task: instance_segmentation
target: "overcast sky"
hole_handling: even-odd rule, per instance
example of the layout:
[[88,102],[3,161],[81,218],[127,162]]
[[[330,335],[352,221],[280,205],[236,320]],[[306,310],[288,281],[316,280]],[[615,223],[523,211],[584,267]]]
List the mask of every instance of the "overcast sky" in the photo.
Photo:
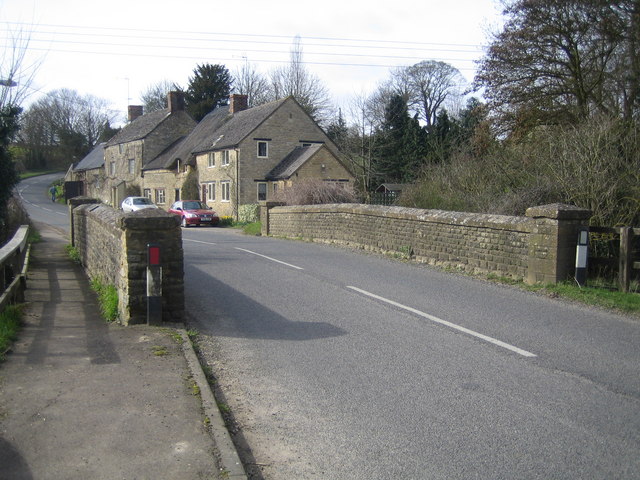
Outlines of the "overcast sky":
[[423,60],[440,60],[455,66],[469,82],[473,79],[475,65],[488,41],[488,32],[500,28],[500,6],[498,0],[323,0],[319,1],[289,0],[246,0],[237,2],[213,0],[110,0],[97,2],[88,0],[0,0],[1,43],[5,52],[12,47],[12,38],[19,32],[30,39],[27,62],[42,61],[33,82],[31,101],[55,89],[67,88],[106,99],[124,116],[128,104],[140,104],[140,95],[151,85],[165,79],[185,87],[197,63],[222,63],[233,73],[243,62],[249,62],[264,74],[287,62],[294,37],[300,35],[304,60],[309,70],[323,80],[336,104],[344,107],[353,95],[371,92],[379,83],[387,79],[393,66],[411,65]]

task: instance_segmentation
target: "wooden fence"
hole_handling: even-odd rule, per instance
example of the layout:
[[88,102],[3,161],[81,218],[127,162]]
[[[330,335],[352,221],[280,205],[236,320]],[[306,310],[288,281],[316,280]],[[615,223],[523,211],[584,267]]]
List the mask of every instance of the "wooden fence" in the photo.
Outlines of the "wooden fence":
[[619,289],[624,292],[628,292],[632,280],[640,280],[640,228],[628,227],[589,227],[589,246],[588,267],[589,277],[597,276],[607,279],[616,279]]
[[396,200],[400,197],[398,192],[391,191],[389,192],[370,192],[368,198],[365,199],[365,203],[373,205],[380,205],[389,206],[394,205]]

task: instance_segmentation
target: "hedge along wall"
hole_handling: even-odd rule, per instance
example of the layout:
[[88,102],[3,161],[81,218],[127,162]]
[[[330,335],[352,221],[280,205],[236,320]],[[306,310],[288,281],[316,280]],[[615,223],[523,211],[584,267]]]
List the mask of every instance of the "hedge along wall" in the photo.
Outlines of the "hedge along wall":
[[261,203],[262,234],[281,237],[296,238],[347,245],[374,251],[408,257],[422,263],[455,268],[474,273],[494,273],[524,280],[529,283],[544,282],[556,283],[572,276],[575,268],[575,249],[579,227],[585,224],[590,215],[589,211],[566,205],[556,204],[529,208],[525,217],[468,213],[356,204],[344,204],[293,206],[284,206],[271,202]]
[[126,214],[103,204],[96,204],[94,199],[77,197],[70,200],[72,228],[71,233],[71,244],[78,249],[83,267],[91,279],[98,278],[105,284],[116,286],[119,299],[119,320],[123,325],[147,323],[147,288],[146,284],[147,256],[147,244],[160,244],[162,271],[162,322],[182,322],[184,318],[184,279],[182,237],[178,218],[162,210],[145,210]]

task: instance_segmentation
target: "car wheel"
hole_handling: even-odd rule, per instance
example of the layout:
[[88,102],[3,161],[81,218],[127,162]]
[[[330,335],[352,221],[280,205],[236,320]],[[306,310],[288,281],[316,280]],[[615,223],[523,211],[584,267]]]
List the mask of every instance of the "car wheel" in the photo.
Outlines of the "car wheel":
[[183,228],[187,228],[188,226],[186,219],[187,218],[183,216],[181,221],[181,225]]

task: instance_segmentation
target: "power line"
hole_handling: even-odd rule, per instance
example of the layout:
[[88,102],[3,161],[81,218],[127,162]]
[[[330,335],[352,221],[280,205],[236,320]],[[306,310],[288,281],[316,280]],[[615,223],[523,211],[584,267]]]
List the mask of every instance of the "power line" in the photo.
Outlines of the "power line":
[[[144,45],[125,43],[87,42],[59,40],[54,40],[47,41],[50,43],[61,43],[71,45],[75,45],[79,44],[84,45],[115,47],[135,47],[157,49],[161,48],[166,49],[212,50],[214,47],[201,47],[159,44],[149,45]],[[367,54],[363,53],[322,52],[305,52],[306,55],[319,56],[367,57],[404,60],[419,60],[424,58],[424,56],[386,55],[374,53]],[[215,50],[249,53],[283,53],[279,50],[253,49],[227,48],[216,47]],[[455,59],[451,58],[438,58],[442,60],[459,61],[474,61],[470,59],[459,58]],[[50,51],[67,51],[65,50],[47,49]],[[35,42],[44,42],[41,40],[35,40]],[[97,52],[87,52],[90,53],[99,53]]]
[[[123,52],[107,52],[80,50],[56,49],[50,49],[30,47],[30,50],[37,51],[82,54],[116,56],[140,57],[151,58],[168,58],[198,60],[203,60],[203,56],[191,56],[163,54]],[[396,64],[362,63],[326,62],[304,60],[302,63],[308,65],[342,66],[349,67],[369,67],[392,68],[400,66]],[[284,64],[289,63],[289,59],[285,60],[262,59],[258,62],[265,63],[279,63]],[[233,62],[238,60],[230,57],[209,57],[206,58],[212,60],[225,61],[229,61]],[[460,70],[474,70],[473,68],[461,67]],[[443,60],[459,61],[459,59],[438,59]],[[468,62],[474,60],[464,60]],[[0,44],[0,48],[4,47]]]
[[[90,29],[96,31],[105,31],[146,32],[159,34],[166,38],[166,34],[213,35],[236,37],[263,38],[269,38],[286,39],[291,40],[292,36],[288,35],[258,34],[250,33],[228,32],[199,32],[175,30],[142,29],[138,28],[127,28],[105,27],[86,26],[53,24],[41,24],[37,26],[57,28],[82,29]],[[363,39],[355,38],[333,37],[325,37],[305,36],[304,38],[308,40],[337,41],[397,45],[417,45],[449,47],[470,47],[478,49],[482,48],[482,45],[472,44],[440,43],[436,42],[424,42],[397,40]],[[34,24],[19,22],[3,22],[6,24],[33,28]]]

